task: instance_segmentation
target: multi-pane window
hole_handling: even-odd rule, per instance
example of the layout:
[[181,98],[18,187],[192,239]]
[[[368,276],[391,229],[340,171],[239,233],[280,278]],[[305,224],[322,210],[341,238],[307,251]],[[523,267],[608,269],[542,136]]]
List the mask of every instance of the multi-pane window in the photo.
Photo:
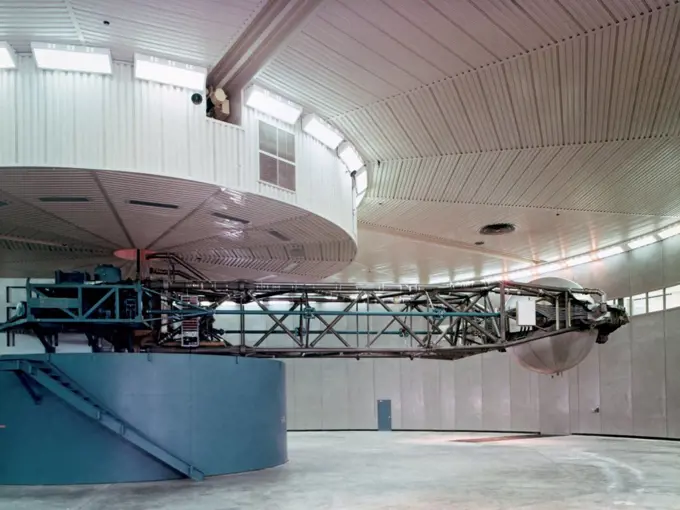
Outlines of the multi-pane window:
[[680,307],[680,284],[672,287],[665,289],[665,308],[668,309]]
[[664,289],[660,289],[648,293],[647,311],[650,313],[664,310]]
[[295,135],[263,121],[259,121],[259,164],[260,180],[292,191],[296,191],[295,154]]
[[632,296],[632,315],[638,315],[647,313],[647,298],[646,293],[636,295]]

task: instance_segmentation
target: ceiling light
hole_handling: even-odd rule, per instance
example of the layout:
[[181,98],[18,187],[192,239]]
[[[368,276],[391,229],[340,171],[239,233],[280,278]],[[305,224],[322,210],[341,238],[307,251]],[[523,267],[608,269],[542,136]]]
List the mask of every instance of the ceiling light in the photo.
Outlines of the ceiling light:
[[215,217],[231,222],[239,223],[244,225],[249,224],[249,221],[244,219],[239,218],[219,212],[214,212],[211,214]]
[[364,166],[364,161],[354,147],[348,142],[343,142],[338,149],[338,155],[350,172],[353,172],[358,170]]
[[80,72],[103,74],[111,74],[112,70],[111,55],[109,49],[78,46],[47,43],[31,43],[32,51],[38,68],[43,69]]
[[283,268],[283,272],[289,272],[293,270],[298,267],[299,264],[296,262],[292,262]]
[[132,205],[137,205],[141,206],[158,208],[167,209],[178,209],[179,206],[172,204],[154,202],[135,200],[129,200],[128,203]]
[[298,119],[302,112],[302,107],[285,99],[275,95],[256,85],[254,85],[246,91],[246,105],[281,121],[290,124],[294,124]]
[[657,241],[657,237],[651,235],[636,239],[627,243],[631,249],[636,249],[653,243]]
[[508,274],[507,277],[511,280],[520,279],[525,278],[531,276],[531,270],[518,270],[520,271],[515,271]]
[[601,250],[596,253],[596,256],[601,259],[620,254],[624,252],[623,248],[619,246],[615,246],[607,248]]
[[45,203],[76,203],[89,202],[89,199],[86,197],[52,196],[48,196],[46,197],[39,197],[38,200]]
[[567,265],[567,266],[571,267],[582,264],[587,263],[592,261],[592,258],[590,254],[585,254],[587,255],[583,255],[572,258],[565,261]]
[[679,225],[675,225],[667,228],[657,233],[657,235],[663,239],[666,239],[673,236],[680,234],[680,223]]
[[546,264],[544,265],[535,267],[535,270],[537,274],[543,274],[552,272],[557,271],[563,268],[563,264],[558,262],[554,263]]
[[166,59],[136,53],[134,56],[134,66],[135,78],[199,91],[204,91],[207,73],[207,69],[202,67],[178,62]]
[[334,150],[335,150],[344,139],[342,135],[330,125],[315,114],[309,114],[303,118],[302,127],[303,131],[321,142],[325,145]]
[[268,230],[267,232],[274,237],[280,240],[285,242],[290,241],[290,240],[291,239],[286,236],[275,230]]
[[8,43],[4,42],[0,42],[0,69],[12,69],[16,68],[17,64],[16,54],[13,49]]
[[474,273],[467,273],[455,277],[453,281],[457,283],[462,281],[474,279],[475,275]]

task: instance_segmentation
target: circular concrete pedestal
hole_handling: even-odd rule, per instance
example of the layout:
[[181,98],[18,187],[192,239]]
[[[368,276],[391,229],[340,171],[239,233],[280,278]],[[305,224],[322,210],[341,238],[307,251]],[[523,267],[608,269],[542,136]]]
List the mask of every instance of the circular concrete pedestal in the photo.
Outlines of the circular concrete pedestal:
[[[183,354],[101,354],[53,354],[48,359],[54,366],[112,412],[164,450],[194,466],[208,476],[255,470],[279,465],[287,461],[285,406],[285,368],[282,362],[270,360]],[[0,371],[0,484],[70,484],[131,482],[182,478],[182,474],[75,409],[54,393],[10,371]],[[0,362],[15,359],[46,360],[46,355],[2,356]],[[37,404],[25,384],[42,397]]]

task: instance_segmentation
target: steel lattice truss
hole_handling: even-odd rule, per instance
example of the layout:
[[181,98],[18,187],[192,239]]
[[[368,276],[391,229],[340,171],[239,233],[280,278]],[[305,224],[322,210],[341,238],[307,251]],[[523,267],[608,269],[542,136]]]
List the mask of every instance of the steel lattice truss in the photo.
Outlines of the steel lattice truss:
[[[116,283],[93,282],[42,284],[26,283],[27,299],[7,323],[0,325],[0,331],[36,334],[48,352],[54,352],[60,333],[82,333],[94,350],[139,351],[192,351],[244,356],[275,357],[409,357],[454,359],[579,330],[597,329],[599,343],[606,342],[609,333],[627,322],[625,311],[606,305],[602,291],[591,289],[570,289],[509,282],[500,282],[471,286],[445,286],[314,284],[261,284],[234,282],[148,280]],[[521,299],[535,300],[535,320],[531,326],[518,327],[515,303]]]
[[[605,342],[609,333],[627,322],[625,311],[606,305],[602,291],[592,289],[570,289],[509,282],[500,282],[471,286],[439,286],[393,285],[368,286],[341,284],[259,284],[232,282],[151,283],[150,287],[167,295],[168,308],[150,311],[151,315],[162,315],[169,324],[175,324],[189,317],[237,316],[239,327],[224,329],[207,327],[204,335],[212,341],[200,343],[205,352],[255,356],[291,357],[409,357],[455,359],[492,350],[500,350],[529,341],[579,330],[598,328],[600,344]],[[536,298],[536,327],[515,328],[515,310],[507,304],[522,297]],[[378,329],[339,327],[344,317],[386,317],[388,322]],[[155,339],[153,350],[180,349],[176,333],[170,332]],[[254,329],[245,325],[250,315],[266,316],[272,325],[267,329]],[[384,346],[384,337],[402,338],[401,346]],[[202,306],[187,304],[186,296],[199,294]],[[268,346],[268,339],[276,336],[276,347]],[[289,305],[285,310],[280,310],[282,301]],[[292,317],[297,326],[290,327]]]

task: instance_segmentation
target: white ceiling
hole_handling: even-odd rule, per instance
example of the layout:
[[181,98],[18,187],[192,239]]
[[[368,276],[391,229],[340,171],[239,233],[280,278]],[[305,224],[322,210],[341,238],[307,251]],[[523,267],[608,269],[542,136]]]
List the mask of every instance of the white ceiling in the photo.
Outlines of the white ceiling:
[[[133,247],[176,254],[213,279],[256,279],[265,277],[268,281],[313,280],[329,276],[345,267],[356,255],[356,245],[347,233],[330,222],[296,207],[257,195],[234,192],[198,182],[122,172],[66,169],[20,169],[0,169],[0,264],[4,276],[50,277],[55,269],[90,269],[98,263],[122,264],[113,254],[115,250]],[[245,224],[216,217],[213,212],[249,222]],[[130,200],[163,205],[167,207],[131,204]],[[64,197],[88,200],[64,202]],[[125,268],[131,272],[135,266],[131,261]]]
[[[680,131],[680,4],[663,0],[326,0],[310,23],[258,77],[258,82],[328,117],[356,144],[370,165],[370,188],[359,210],[360,225],[371,226],[371,235],[361,235],[359,261],[377,270],[395,249],[413,253],[391,272],[406,279],[446,273],[448,264],[463,273],[512,266],[512,262],[466,255],[457,249],[429,246],[416,250],[406,249],[402,238],[370,243],[376,228],[412,236],[434,236],[472,246],[483,239],[486,247],[544,261],[601,248],[680,220]],[[481,238],[477,229],[489,222],[516,222],[517,232],[506,237]],[[447,261],[439,267],[425,251],[448,251]]]
[[232,44],[266,2],[266,0],[70,0],[0,0],[0,40],[9,42],[19,52],[29,52],[31,41],[91,45],[111,48],[113,58],[130,62],[137,51],[205,66],[214,65]]
[[[437,280],[451,274],[485,273],[514,268],[522,258],[549,260],[607,246],[680,220],[680,0],[325,0],[306,25],[258,75],[258,82],[326,117],[344,132],[370,164],[370,188],[359,210],[360,246],[357,262],[336,278],[375,281]],[[188,3],[177,0],[0,0],[0,40],[7,40],[24,52],[31,40],[79,43],[111,47],[115,58],[129,60],[135,50],[208,65],[215,64],[262,7],[265,0],[200,0]],[[489,222],[514,222],[518,231],[505,237],[480,237],[477,229]],[[125,234],[112,227],[110,242],[127,241]],[[505,259],[497,257],[499,251],[511,254]],[[169,225],[161,220],[156,233]],[[131,226],[129,236],[139,236]]]

